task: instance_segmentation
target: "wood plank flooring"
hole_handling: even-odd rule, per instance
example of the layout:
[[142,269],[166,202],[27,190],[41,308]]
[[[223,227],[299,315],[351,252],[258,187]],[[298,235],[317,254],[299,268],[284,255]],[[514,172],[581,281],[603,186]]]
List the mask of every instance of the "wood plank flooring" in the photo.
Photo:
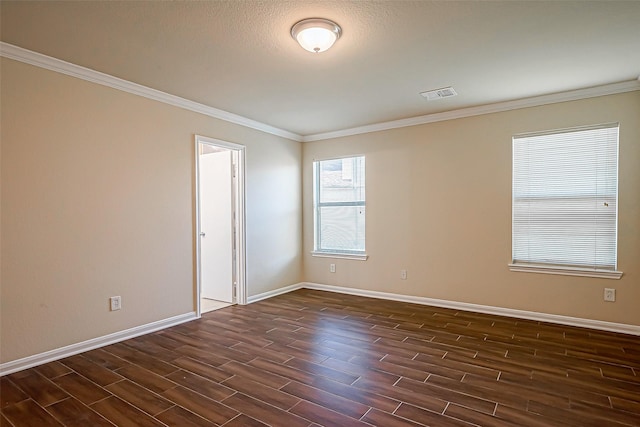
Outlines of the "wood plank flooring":
[[640,337],[481,314],[309,290],[301,290],[249,305],[229,307],[203,315],[202,319],[2,377],[0,426],[225,426],[229,427],[276,426],[294,427],[327,426],[579,426],[640,426]]

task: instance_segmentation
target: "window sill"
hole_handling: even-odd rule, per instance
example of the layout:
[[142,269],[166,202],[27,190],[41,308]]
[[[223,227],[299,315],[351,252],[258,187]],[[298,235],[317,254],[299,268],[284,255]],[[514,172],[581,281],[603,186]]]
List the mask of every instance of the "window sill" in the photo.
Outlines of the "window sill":
[[510,271],[519,272],[524,272],[550,274],[576,276],[615,279],[620,279],[624,272],[619,271],[582,268],[578,267],[558,266],[535,264],[515,264],[508,264]]
[[363,253],[363,254],[346,253],[334,252],[326,252],[312,251],[311,254],[314,257],[334,258],[347,259],[357,260],[361,261],[365,261],[368,259],[368,255]]

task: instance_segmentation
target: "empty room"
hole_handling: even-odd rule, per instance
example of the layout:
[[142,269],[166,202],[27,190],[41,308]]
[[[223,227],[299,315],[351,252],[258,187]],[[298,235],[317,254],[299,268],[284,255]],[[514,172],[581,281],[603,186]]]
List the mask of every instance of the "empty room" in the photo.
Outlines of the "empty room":
[[319,0],[135,1],[0,1],[0,426],[287,426],[501,426],[640,426],[640,1],[323,1]]

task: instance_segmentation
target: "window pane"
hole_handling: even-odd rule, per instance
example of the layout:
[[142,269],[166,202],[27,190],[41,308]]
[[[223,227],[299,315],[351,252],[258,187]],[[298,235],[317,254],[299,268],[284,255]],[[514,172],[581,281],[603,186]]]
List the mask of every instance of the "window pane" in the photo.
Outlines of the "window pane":
[[320,244],[317,249],[323,251],[336,251],[340,252],[351,251],[365,251],[365,206],[332,206],[330,207],[321,207],[319,211],[318,218],[320,222]]
[[364,201],[364,193],[365,183],[364,176],[365,172],[364,163],[364,157],[356,157],[351,158],[328,160],[319,162],[320,166],[320,203],[333,202],[347,202]]
[[363,253],[365,249],[365,160],[363,156],[319,161],[314,163],[314,176],[315,250],[329,252],[358,252]]

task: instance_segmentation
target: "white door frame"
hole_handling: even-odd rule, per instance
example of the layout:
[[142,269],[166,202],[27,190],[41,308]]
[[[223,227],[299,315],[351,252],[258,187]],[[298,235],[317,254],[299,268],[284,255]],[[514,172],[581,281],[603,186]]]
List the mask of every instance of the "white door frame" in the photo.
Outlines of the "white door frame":
[[245,222],[245,146],[200,135],[195,135],[195,202],[196,222],[195,233],[196,249],[197,317],[201,317],[201,246],[200,229],[201,225],[200,210],[200,167],[199,144],[205,144],[230,150],[236,153],[238,162],[234,166],[236,183],[234,194],[234,209],[236,213],[235,224],[235,267],[234,272],[235,282],[235,296],[234,301],[238,304],[243,305],[247,304],[246,279],[246,242],[245,237],[246,233]]

